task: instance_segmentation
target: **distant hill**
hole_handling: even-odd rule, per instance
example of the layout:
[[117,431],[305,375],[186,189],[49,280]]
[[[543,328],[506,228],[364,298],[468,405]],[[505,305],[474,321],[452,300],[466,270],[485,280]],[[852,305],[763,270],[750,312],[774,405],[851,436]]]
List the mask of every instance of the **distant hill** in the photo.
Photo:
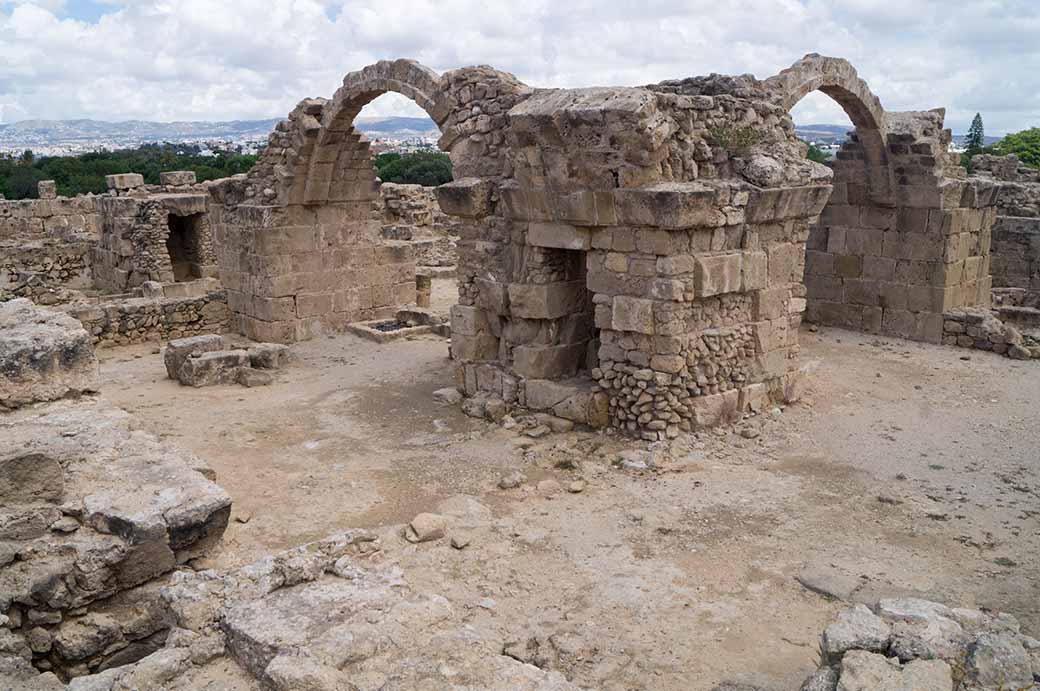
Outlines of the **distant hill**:
[[[45,149],[64,146],[78,149],[135,147],[145,143],[221,140],[264,140],[280,119],[258,120],[157,122],[136,120],[113,122],[86,119],[70,120],[28,120],[0,125],[0,150]],[[373,117],[358,119],[354,124],[371,138],[377,137],[403,139],[417,137],[437,137],[440,133],[431,119],[422,117]]]

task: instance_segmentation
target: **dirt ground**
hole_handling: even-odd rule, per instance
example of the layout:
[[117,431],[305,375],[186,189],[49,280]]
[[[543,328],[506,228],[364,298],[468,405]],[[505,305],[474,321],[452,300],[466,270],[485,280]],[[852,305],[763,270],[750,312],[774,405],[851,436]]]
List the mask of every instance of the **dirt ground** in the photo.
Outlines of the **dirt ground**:
[[[725,681],[778,690],[795,688],[815,666],[819,633],[842,605],[802,584],[856,601],[913,593],[955,605],[989,607],[1015,614],[1028,634],[1040,635],[1040,366],[988,354],[823,329],[802,332],[802,359],[818,362],[805,400],[752,417],[740,425],[679,440],[659,452],[645,471],[616,464],[620,450],[648,448],[604,433],[572,432],[535,440],[432,401],[431,392],[454,383],[445,339],[430,336],[378,346],[347,334],[296,344],[293,361],[272,386],[188,388],[166,378],[161,356],[148,345],[101,350],[103,396],[136,414],[142,426],[195,452],[209,463],[235,503],[221,550],[198,566],[229,567],[351,527],[378,528],[401,524],[461,493],[478,501],[472,544],[460,552],[441,543],[387,545],[414,587],[440,593],[466,612],[467,624],[505,641],[564,634],[576,642],[561,671],[577,684],[607,688],[709,689]],[[520,489],[498,490],[498,479],[517,469],[528,477]],[[562,489],[579,478],[588,484],[580,494]]]

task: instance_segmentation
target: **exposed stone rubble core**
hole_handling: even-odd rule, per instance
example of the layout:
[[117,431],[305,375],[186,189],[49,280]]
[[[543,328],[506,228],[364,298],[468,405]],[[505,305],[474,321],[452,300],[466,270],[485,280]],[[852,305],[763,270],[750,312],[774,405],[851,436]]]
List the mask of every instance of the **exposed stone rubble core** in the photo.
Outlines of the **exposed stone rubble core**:
[[238,383],[248,387],[270,384],[272,380],[271,375],[261,370],[275,370],[284,367],[289,358],[289,349],[287,345],[272,343],[255,343],[247,347],[230,348],[221,336],[213,334],[198,336],[170,341],[164,350],[164,362],[168,377],[188,386],[199,387],[220,384]]
[[14,408],[38,401],[48,401],[98,391],[98,366],[90,337],[79,322],[67,315],[37,307],[27,299],[19,298],[0,304],[0,409]]
[[225,332],[228,325],[228,312],[224,291],[217,280],[211,278],[182,283],[168,283],[146,282],[129,294],[115,296],[105,295],[94,298],[77,298],[73,303],[56,306],[79,320],[92,336],[95,346],[100,347],[174,339],[200,334]]
[[80,400],[43,404],[0,415],[0,612],[10,628],[0,631],[6,638],[5,651],[16,650],[41,670],[52,669],[64,676],[75,676],[136,659],[161,646],[168,625],[154,589],[138,588],[199,554],[220,539],[230,514],[230,497],[205,476],[212,474],[201,460],[135,429],[129,414],[99,401]]
[[999,691],[1035,689],[1040,678],[1040,641],[1021,634],[1018,621],[1010,615],[962,608],[951,608],[938,603],[913,598],[881,599],[873,611],[862,604],[846,610],[823,633],[820,647],[823,664],[802,686],[802,691],[968,691]]
[[92,286],[90,253],[99,235],[96,196],[87,195],[74,198],[53,197],[16,201],[0,200],[0,301],[11,296],[31,298],[38,302],[58,301],[55,291],[66,288],[81,289]]

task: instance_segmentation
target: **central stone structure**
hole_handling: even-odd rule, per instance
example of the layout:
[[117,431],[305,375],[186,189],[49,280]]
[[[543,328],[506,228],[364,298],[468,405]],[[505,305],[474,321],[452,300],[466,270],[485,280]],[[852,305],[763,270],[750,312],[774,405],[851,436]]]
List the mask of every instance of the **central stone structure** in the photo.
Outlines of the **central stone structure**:
[[[352,124],[363,105],[387,91],[405,94],[426,110],[443,132],[439,144],[452,158],[455,180],[436,191],[441,209],[459,220],[458,302],[452,313],[452,354],[459,365],[460,389],[486,403],[489,413],[516,404],[596,426],[612,426],[647,439],[664,439],[796,395],[798,328],[806,312],[815,321],[939,343],[945,310],[989,304],[988,257],[994,186],[968,178],[946,151],[951,136],[943,127],[943,110],[888,114],[847,61],[810,55],[769,80],[711,75],[636,88],[532,89],[508,74],[481,66],[438,74],[412,61],[381,62],[347,76],[333,100],[304,100],[276,130],[262,159],[247,176],[210,188],[222,205],[215,227],[222,275],[239,329],[250,337],[285,342],[364,318],[378,318],[415,295],[410,249],[379,238],[378,186],[367,145]],[[836,98],[857,127],[833,169],[806,160],[806,145],[796,138],[789,109],[814,89]]]

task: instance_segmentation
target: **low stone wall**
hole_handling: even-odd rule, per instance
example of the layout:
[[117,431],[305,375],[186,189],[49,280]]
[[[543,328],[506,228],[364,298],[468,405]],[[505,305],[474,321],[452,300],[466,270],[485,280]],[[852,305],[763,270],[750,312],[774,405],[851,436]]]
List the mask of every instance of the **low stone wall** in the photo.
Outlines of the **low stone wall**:
[[1016,359],[1040,358],[1040,342],[1032,335],[1024,335],[1015,327],[1004,322],[989,310],[973,309],[968,308],[948,311],[943,316],[943,344],[995,352]]
[[17,243],[0,243],[0,301],[6,295],[16,297],[27,297],[39,302],[47,302],[44,294],[59,288],[84,289],[92,287],[91,270],[91,250],[93,243],[89,241],[39,240]]
[[61,197],[50,199],[16,200],[0,200],[0,240],[34,240],[75,235],[83,235],[96,238],[99,232],[97,217],[97,197],[90,195],[71,198]]
[[46,302],[53,291],[64,288],[81,289],[91,286],[91,247],[98,235],[97,197],[89,195],[73,198],[58,197],[16,201],[0,200],[0,301],[14,297],[27,297],[35,301]]
[[197,296],[152,298],[130,297],[122,299],[100,298],[98,304],[76,305],[65,308],[68,313],[81,321],[96,345],[100,347],[138,343],[162,341],[202,334],[219,333],[227,330],[229,314],[224,290],[214,289]]

